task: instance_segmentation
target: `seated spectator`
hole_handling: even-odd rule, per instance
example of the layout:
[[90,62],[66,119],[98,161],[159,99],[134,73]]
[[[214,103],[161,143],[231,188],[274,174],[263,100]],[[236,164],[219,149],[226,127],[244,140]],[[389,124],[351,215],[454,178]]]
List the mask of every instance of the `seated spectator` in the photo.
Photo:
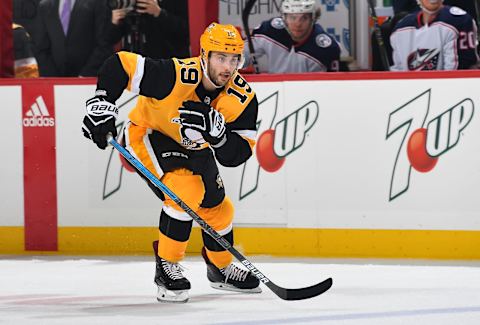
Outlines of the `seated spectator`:
[[36,60],[33,54],[33,45],[30,36],[27,32],[23,26],[14,23],[12,24],[13,34],[14,58],[14,74],[15,78],[32,78],[39,77],[38,65]]
[[110,0],[109,4],[111,12],[111,20],[107,24],[106,39],[111,44],[115,44],[121,41],[120,49],[132,52],[156,59],[177,57],[178,58],[184,58],[189,56],[189,44],[188,15],[187,0],[165,0],[161,1],[153,0],[137,0],[135,7],[121,7],[126,3],[118,0]]
[[36,50],[35,55],[38,61],[41,76],[69,77],[88,76],[96,76],[98,70],[104,61],[114,51],[104,40],[104,27],[107,15],[106,5],[104,1],[96,0],[41,0],[38,13],[40,21],[39,29],[34,40]]
[[409,14],[396,25],[390,39],[393,50],[393,59],[394,63],[390,70],[397,71],[442,70],[451,70],[477,68],[478,57],[476,52],[477,40],[476,26],[471,16],[462,9],[443,5],[443,0],[418,0],[422,10]]
[[[254,29],[251,40],[254,48],[255,56],[258,60],[260,72],[275,73],[293,73],[327,71],[339,71],[340,47],[335,38],[326,33],[322,27],[316,21],[320,15],[320,10],[316,8],[315,0],[284,0],[281,9],[282,16],[263,22],[260,27]],[[247,66],[253,60],[247,45],[244,51]]]

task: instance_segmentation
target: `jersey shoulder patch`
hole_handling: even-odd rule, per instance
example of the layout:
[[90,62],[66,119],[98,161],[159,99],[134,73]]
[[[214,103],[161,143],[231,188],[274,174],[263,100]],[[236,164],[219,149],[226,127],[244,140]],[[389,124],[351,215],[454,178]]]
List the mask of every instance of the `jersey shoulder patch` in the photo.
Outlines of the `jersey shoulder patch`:
[[174,62],[176,67],[189,66],[194,67],[192,66],[199,67],[200,67],[200,61],[199,57],[193,57],[189,58],[180,59],[176,58],[172,58],[172,59]]
[[460,8],[456,7],[452,7],[444,6],[438,15],[436,20],[450,25],[454,27],[459,31],[468,31],[473,30],[473,19],[467,12]]
[[460,8],[454,6],[450,8],[450,14],[454,15],[455,16],[459,16],[468,14],[467,13],[467,12]]
[[276,29],[283,29],[285,28],[285,24],[282,18],[278,17],[274,18],[273,18],[270,23],[271,26]]
[[332,44],[332,39],[327,35],[322,33],[316,36],[315,41],[318,46],[322,48],[327,48],[331,46]]

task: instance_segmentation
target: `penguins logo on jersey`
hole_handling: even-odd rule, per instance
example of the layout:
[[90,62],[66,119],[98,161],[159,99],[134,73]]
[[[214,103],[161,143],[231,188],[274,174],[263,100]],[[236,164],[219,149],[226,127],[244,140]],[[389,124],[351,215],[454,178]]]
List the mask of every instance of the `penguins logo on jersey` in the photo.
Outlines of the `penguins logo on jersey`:
[[[205,141],[202,136],[199,132],[193,129],[184,127],[185,126],[180,126],[179,130],[181,137],[181,144],[188,149],[191,150],[199,149],[204,142],[205,144]],[[181,125],[181,121],[178,117],[176,118],[172,118],[171,121],[172,123],[176,123]]]
[[408,68],[410,71],[431,70],[436,70],[438,62],[439,56],[439,49],[418,49],[409,55],[407,60],[408,64]]

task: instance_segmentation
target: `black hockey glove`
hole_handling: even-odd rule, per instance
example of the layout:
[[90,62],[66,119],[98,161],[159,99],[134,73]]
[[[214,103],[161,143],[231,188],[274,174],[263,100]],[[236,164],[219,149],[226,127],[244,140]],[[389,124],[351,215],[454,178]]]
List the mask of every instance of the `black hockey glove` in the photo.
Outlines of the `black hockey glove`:
[[216,110],[208,105],[201,102],[189,101],[183,102],[183,107],[179,108],[180,118],[181,124],[186,127],[196,130],[201,133],[203,138],[212,145],[213,148],[217,148],[223,145],[226,141],[226,137],[225,133],[226,129],[225,120],[224,116]]
[[83,120],[82,130],[85,137],[92,140],[99,148],[103,150],[107,147],[107,136],[110,132],[114,138],[117,136],[117,130],[115,124],[118,114],[118,109],[115,104],[108,102],[104,97],[96,96],[86,101],[86,115]]

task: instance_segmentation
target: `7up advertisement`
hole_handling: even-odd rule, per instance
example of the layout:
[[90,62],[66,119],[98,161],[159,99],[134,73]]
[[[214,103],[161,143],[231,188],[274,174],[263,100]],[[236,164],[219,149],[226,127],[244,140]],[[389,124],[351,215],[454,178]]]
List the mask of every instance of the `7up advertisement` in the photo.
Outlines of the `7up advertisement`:
[[252,82],[252,87],[257,93],[259,105],[257,144],[252,158],[239,169],[221,169],[227,192],[235,200],[237,223],[314,228],[438,229],[480,229],[480,204],[475,195],[480,184],[480,121],[477,115],[477,96],[473,86],[474,79],[461,79],[464,87],[455,87],[452,79],[391,79],[387,80],[327,80],[268,82]]

